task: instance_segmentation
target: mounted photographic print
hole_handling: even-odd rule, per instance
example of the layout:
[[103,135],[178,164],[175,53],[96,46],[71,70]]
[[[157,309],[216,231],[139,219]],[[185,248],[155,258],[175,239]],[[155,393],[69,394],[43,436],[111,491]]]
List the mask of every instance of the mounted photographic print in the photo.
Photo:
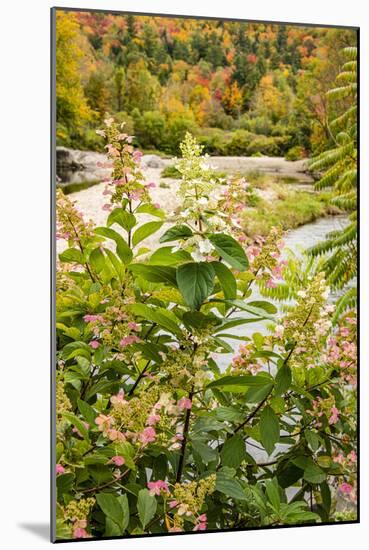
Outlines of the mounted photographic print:
[[52,538],[53,542],[321,525],[358,521],[357,406],[357,90],[358,28],[119,12],[100,10],[54,8],[52,12],[52,464]]

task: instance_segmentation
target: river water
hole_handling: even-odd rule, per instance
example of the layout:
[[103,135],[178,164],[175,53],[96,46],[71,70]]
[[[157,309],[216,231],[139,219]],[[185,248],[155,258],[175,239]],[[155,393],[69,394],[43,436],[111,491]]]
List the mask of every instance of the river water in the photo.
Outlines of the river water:
[[[289,251],[301,256],[306,249],[322,241],[329,232],[344,228],[348,221],[347,216],[331,216],[329,217],[321,218],[313,222],[287,232],[284,238],[285,244],[284,255],[287,256]],[[257,462],[261,462],[272,460],[277,454],[288,450],[289,445],[278,443],[273,453],[270,457],[263,448],[261,448],[257,441],[249,438],[247,441],[247,451],[254,457]],[[267,324],[271,321],[261,321],[238,326],[226,331],[237,336],[250,336],[256,332],[263,334],[268,334]],[[230,364],[240,344],[239,340],[229,339],[223,339],[234,349],[234,353],[224,354],[217,354],[216,361],[221,371],[224,371]],[[287,491],[287,496],[290,500],[298,490],[291,486]],[[264,299],[256,289],[253,293],[252,300]],[[339,507],[345,509],[346,505],[344,501],[336,495],[339,501]],[[251,316],[246,313],[242,313],[246,318]],[[332,295],[329,298],[333,300],[336,296]],[[243,316],[241,311],[237,316]]]
[[[342,229],[348,222],[347,216],[328,216],[304,225],[296,229],[291,230],[286,233],[284,238],[285,246],[283,253],[285,257],[291,252],[298,255],[303,255],[305,250],[321,241],[332,231]],[[239,336],[246,336],[250,337],[253,333],[258,332],[264,335],[268,333],[267,325],[271,321],[258,321],[258,322],[241,325],[228,330],[227,333]],[[229,365],[234,354],[219,354],[216,361],[223,372]],[[239,340],[229,339],[224,339],[236,352],[240,344]],[[252,296],[252,300],[266,300],[259,292],[255,286]],[[239,316],[251,317],[245,311],[244,313],[238,313],[234,316],[241,317]],[[329,298],[333,299],[336,297],[332,294]]]

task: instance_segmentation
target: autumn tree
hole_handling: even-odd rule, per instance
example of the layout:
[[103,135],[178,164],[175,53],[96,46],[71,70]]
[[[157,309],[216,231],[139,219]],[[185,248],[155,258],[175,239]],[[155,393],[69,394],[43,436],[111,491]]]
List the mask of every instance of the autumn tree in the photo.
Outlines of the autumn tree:
[[132,109],[137,108],[142,112],[154,109],[159,96],[160,86],[158,79],[150,73],[144,60],[143,59],[129,65],[126,75],[126,87],[125,92],[128,109],[132,110]]
[[62,140],[67,140],[69,136],[77,135],[82,129],[83,125],[87,123],[91,118],[92,113],[85,95],[81,79],[81,68],[84,57],[90,55],[87,44],[80,32],[79,25],[75,15],[72,13],[57,11],[56,16],[56,95],[57,117],[58,127],[56,136]]
[[236,81],[231,84],[231,85],[227,87],[222,97],[221,102],[224,108],[225,112],[233,116],[239,116],[240,114],[242,103],[242,93]]

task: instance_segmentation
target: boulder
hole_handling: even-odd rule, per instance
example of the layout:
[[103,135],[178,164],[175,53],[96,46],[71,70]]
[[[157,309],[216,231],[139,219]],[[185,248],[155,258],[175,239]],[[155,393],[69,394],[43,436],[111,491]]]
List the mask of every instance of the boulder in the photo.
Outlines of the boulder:
[[165,162],[158,156],[153,154],[151,155],[144,155],[142,158],[142,163],[143,167],[152,168],[161,168],[165,166]]

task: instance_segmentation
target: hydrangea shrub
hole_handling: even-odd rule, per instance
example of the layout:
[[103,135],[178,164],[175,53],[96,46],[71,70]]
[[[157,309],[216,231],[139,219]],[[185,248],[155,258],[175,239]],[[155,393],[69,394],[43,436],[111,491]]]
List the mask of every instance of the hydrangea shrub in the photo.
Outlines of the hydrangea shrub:
[[[329,288],[318,268],[308,274],[291,273],[291,266],[282,255],[283,235],[275,228],[268,237],[249,241],[238,218],[247,204],[248,186],[245,180],[231,180],[227,188],[215,179],[197,141],[188,133],[181,146],[182,156],[176,165],[182,177],[179,192],[181,207],[169,214],[152,200],[140,166],[141,153],[133,148],[131,137],[111,119],[107,119],[103,130],[111,176],[105,187],[107,222],[102,228],[86,221],[71,200],[59,192],[57,203],[57,237],[66,241],[68,246],[59,256],[57,275],[57,344],[56,429],[57,539],[74,539],[319,523],[355,519],[356,477],[356,312],[349,311],[333,326],[334,305],[328,301]],[[260,298],[260,292],[288,285],[289,300],[283,305]],[[254,323],[262,321],[269,325],[266,334],[250,330]],[[144,246],[146,238],[158,232],[156,249]],[[337,502],[346,503],[343,512],[338,509]],[[220,368],[220,361],[228,360],[228,367]]]

